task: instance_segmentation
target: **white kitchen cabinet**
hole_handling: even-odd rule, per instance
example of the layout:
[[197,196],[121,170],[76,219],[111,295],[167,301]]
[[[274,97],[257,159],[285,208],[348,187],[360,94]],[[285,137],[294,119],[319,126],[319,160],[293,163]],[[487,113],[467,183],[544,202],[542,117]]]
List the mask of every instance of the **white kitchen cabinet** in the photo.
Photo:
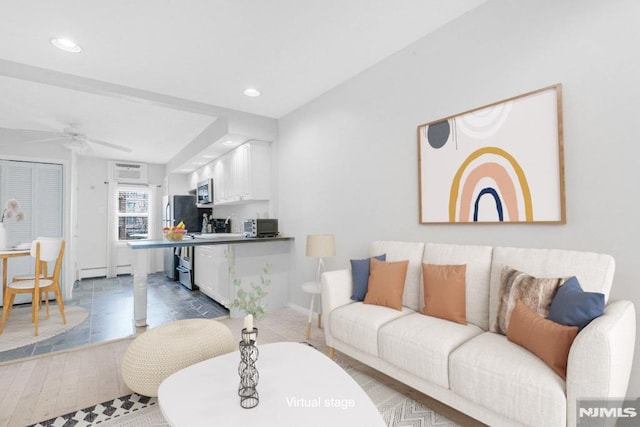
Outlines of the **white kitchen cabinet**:
[[222,203],[228,203],[232,202],[236,200],[235,191],[235,184],[234,180],[235,174],[235,166],[233,161],[233,157],[229,156],[224,156],[221,160],[223,164],[223,179],[222,183],[223,187],[223,192]]
[[[252,242],[222,244],[200,245],[194,247],[194,281],[203,293],[220,303],[226,306],[236,297],[239,287],[250,293],[253,284],[263,286],[263,279],[271,282],[266,289],[267,294],[262,302],[267,311],[285,307],[289,304],[290,285],[290,271],[292,263],[291,247],[292,239],[283,238],[270,241],[261,239],[256,239]],[[247,315],[239,309],[235,308],[230,310],[230,317],[235,318]],[[270,265],[269,273],[265,273],[265,265]],[[238,282],[239,286],[233,284],[234,280]]]
[[225,180],[224,173],[224,164],[221,159],[217,159],[219,160],[214,161],[212,168],[213,168],[213,172],[214,192],[213,196],[214,200],[214,205],[220,204],[224,202],[225,194],[224,184]]
[[210,246],[196,246],[194,249],[194,282],[199,287],[201,292],[223,305],[228,305],[230,296],[229,267],[226,255],[228,249],[228,245],[212,245]]
[[232,155],[233,173],[233,181],[235,201],[243,200],[246,196],[250,185],[249,181],[251,173],[250,158],[250,154],[251,148],[249,144],[244,144],[233,151]]
[[270,143],[262,141],[250,141],[233,150],[216,160],[213,167],[214,183],[214,204],[227,204],[258,200],[268,200],[270,196],[271,162]]
[[221,204],[230,203],[238,199],[235,195],[235,170],[234,157],[228,154],[221,157],[214,162],[213,170],[214,188],[214,204]]

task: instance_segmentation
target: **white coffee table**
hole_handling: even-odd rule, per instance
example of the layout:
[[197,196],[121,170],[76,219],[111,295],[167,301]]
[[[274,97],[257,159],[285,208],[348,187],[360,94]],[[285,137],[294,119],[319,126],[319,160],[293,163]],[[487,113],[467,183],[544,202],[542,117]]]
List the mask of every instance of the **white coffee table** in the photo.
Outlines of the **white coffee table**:
[[166,420],[174,427],[221,426],[327,426],[331,427],[348,426],[386,426],[375,405],[353,378],[327,356],[304,344],[288,342],[259,345],[259,357],[256,364],[259,372],[258,389],[260,401],[254,409],[242,409],[238,392],[239,379],[238,370],[240,356],[238,351],[233,352],[204,361],[179,371],[165,379],[159,387],[158,396],[159,407]]

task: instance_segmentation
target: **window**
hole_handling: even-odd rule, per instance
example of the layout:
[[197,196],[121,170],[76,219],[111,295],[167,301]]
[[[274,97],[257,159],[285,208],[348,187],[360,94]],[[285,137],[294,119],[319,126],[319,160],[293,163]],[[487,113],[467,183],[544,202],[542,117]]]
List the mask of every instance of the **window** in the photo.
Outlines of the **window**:
[[149,191],[145,188],[135,188],[127,187],[118,189],[118,208],[117,212],[118,222],[118,241],[144,239],[148,238],[149,226]]

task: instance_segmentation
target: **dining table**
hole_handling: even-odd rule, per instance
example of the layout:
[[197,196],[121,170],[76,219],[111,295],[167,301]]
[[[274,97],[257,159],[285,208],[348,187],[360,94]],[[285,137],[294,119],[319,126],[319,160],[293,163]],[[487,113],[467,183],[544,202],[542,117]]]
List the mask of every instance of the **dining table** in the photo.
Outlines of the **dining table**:
[[2,297],[4,297],[7,284],[7,275],[8,259],[11,258],[25,256],[30,256],[30,249],[0,249],[0,257],[2,260]]

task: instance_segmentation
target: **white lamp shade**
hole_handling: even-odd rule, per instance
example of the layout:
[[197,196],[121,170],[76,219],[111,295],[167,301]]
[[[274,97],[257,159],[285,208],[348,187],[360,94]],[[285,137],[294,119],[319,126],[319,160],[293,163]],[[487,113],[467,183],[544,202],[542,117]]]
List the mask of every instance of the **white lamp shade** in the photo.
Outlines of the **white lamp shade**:
[[334,235],[330,234],[316,234],[312,235],[308,235],[306,243],[306,255],[312,257],[326,257],[335,256],[335,242]]

